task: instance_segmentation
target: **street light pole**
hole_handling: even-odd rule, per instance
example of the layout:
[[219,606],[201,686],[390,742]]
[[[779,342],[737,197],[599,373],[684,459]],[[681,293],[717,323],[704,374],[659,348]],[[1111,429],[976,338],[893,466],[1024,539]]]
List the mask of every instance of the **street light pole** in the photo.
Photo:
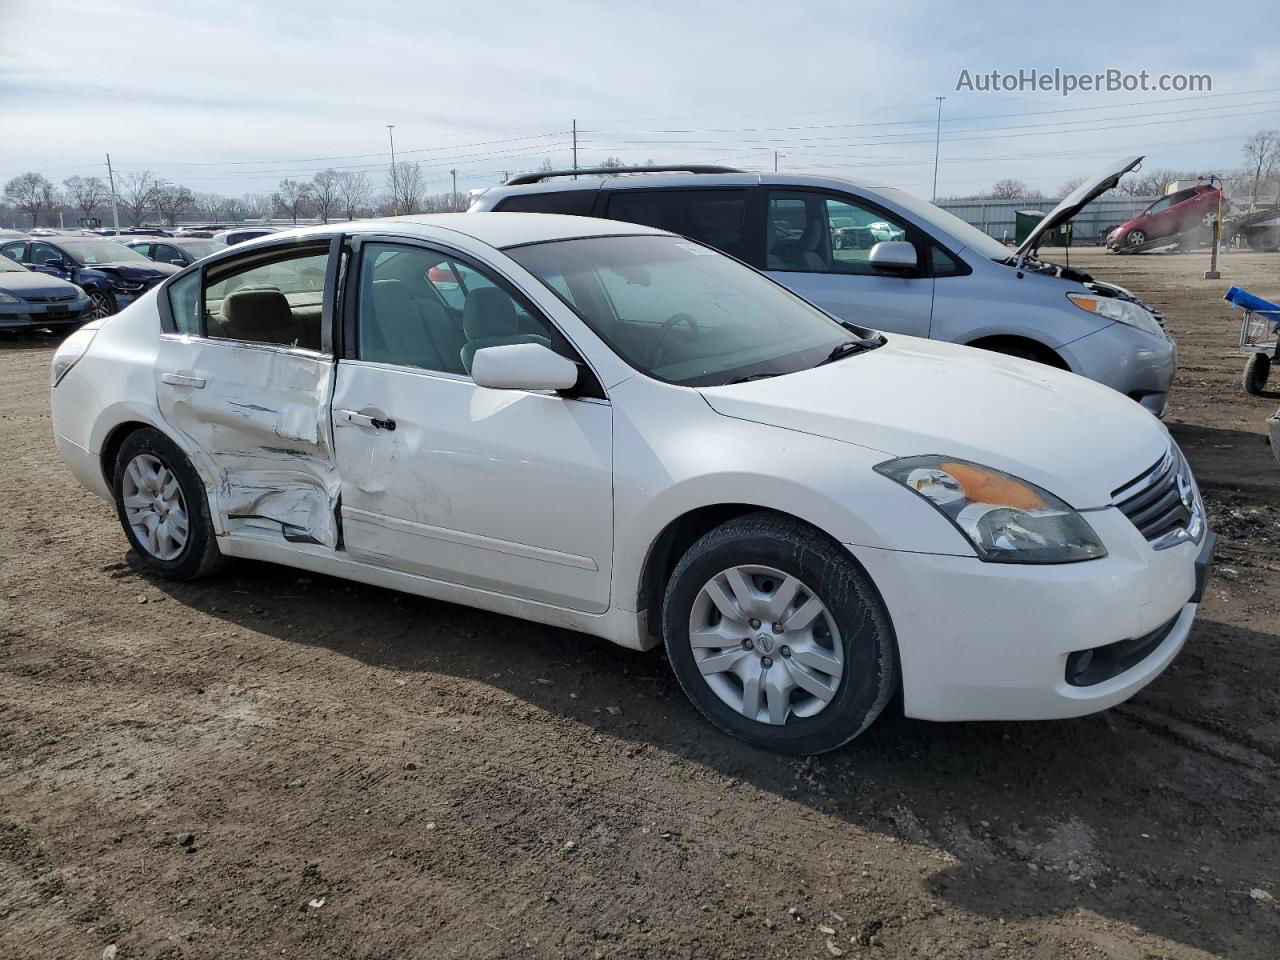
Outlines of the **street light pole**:
[[114,178],[109,152],[106,157],[111,195],[113,222],[113,226],[115,231],[115,235],[119,236],[119,223],[117,197],[114,182]]
[[394,124],[385,125],[388,130],[390,145],[391,166],[390,170],[391,174],[391,181],[393,196],[393,215],[398,215],[398,185],[396,165],[394,149],[394,138],[393,134]]
[[785,154],[781,154],[775,150],[774,153],[774,172],[777,173],[779,169],[779,158],[787,156]]
[[451,169],[450,171],[452,178],[452,187],[451,212],[456,210],[458,205],[457,180],[457,169]]
[[940,148],[940,121],[941,117],[942,103],[945,97],[939,96],[935,98],[938,104],[937,109],[937,115],[935,139],[935,160],[933,182],[932,201],[936,203],[937,199],[937,182]]

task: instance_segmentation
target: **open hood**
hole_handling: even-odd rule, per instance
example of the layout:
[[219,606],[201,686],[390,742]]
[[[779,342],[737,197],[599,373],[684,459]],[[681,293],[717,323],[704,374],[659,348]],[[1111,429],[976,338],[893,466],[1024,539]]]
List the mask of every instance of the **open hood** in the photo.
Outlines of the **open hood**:
[[1057,226],[1070,220],[1089,203],[1118,184],[1122,176],[1138,167],[1145,157],[1137,156],[1107,166],[1104,172],[1085,181],[1063,200],[1047,215],[1042,219],[1015,252],[1015,256],[1034,255],[1045,235]]

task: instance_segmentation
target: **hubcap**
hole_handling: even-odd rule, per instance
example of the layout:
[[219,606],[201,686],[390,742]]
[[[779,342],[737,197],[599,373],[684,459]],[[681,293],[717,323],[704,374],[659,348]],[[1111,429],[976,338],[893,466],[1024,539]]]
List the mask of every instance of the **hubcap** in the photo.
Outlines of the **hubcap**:
[[185,500],[178,480],[171,470],[157,458],[148,454],[139,454],[130,461],[123,476],[122,492],[126,518],[138,541],[147,552],[157,559],[172,560],[181,554],[188,540],[189,524]]
[[689,636],[695,663],[711,690],[730,708],[753,721],[782,726],[792,717],[813,717],[826,707],[838,689],[843,672],[843,649],[835,621],[821,600],[800,579],[765,565],[743,565],[724,570],[705,584],[694,599],[689,622]]

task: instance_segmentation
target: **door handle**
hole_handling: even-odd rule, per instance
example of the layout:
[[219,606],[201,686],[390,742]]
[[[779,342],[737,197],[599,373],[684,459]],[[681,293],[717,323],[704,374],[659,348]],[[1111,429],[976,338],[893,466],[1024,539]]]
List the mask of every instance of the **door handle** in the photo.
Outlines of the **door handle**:
[[335,411],[340,418],[354,424],[380,430],[393,431],[397,428],[394,419],[377,417],[360,413],[355,410],[344,410]]
[[206,385],[206,380],[200,377],[171,373],[163,373],[160,378],[163,383],[176,386],[182,386],[197,389],[203,389]]

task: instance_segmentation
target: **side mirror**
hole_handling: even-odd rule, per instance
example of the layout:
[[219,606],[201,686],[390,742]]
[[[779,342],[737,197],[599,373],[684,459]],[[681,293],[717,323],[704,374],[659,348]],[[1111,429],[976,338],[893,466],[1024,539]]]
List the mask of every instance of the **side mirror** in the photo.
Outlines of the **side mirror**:
[[918,259],[914,245],[906,241],[879,241],[872,247],[867,260],[875,269],[894,270],[906,270],[915,269],[918,265]]
[[485,388],[529,391],[550,390],[554,391],[571,389],[578,383],[579,373],[577,364],[539,343],[519,343],[484,347],[475,352],[472,362],[471,375],[476,384]]
[[50,268],[61,269],[65,267],[65,262],[60,258],[49,258],[44,261],[43,264],[46,268]]

